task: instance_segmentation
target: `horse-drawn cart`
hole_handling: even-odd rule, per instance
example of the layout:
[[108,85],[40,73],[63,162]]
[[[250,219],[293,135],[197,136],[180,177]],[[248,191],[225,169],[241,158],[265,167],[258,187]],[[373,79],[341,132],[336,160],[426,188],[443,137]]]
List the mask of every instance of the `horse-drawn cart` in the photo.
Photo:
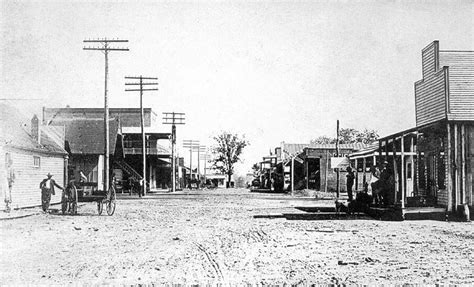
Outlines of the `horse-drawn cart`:
[[111,184],[108,191],[98,189],[97,183],[93,182],[77,182],[71,181],[63,192],[62,197],[62,213],[64,214],[68,212],[71,214],[77,214],[77,206],[78,202],[96,202],[98,214],[101,215],[103,211],[105,205],[107,214],[110,216],[114,214],[116,202],[116,192],[114,184]]

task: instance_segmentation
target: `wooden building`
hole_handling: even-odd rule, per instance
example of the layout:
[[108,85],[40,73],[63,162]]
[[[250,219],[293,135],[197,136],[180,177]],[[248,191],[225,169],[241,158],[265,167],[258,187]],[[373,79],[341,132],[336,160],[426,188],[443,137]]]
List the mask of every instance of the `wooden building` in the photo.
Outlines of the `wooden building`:
[[[8,185],[5,185],[5,180],[4,175],[11,174],[13,179],[11,194],[11,208],[17,208],[39,206],[41,205],[41,192],[39,188],[40,182],[45,178],[48,173],[51,173],[58,184],[64,186],[66,180],[65,173],[65,169],[67,166],[68,156],[61,144],[64,140],[63,130],[42,126],[36,115],[30,120],[21,116],[19,111],[7,105],[0,104],[0,156],[2,161],[0,168],[2,176],[1,180],[2,202],[0,210],[5,208],[3,202],[5,195],[8,191]],[[61,190],[51,197],[51,203],[59,203],[61,200]]]
[[[70,172],[76,174],[81,170],[85,173],[89,181],[96,182],[102,178],[97,172],[102,168],[99,159],[104,152],[104,140],[103,109],[91,108],[43,108],[44,121],[49,126],[64,126],[66,133],[66,149],[71,154],[70,167]],[[109,143],[111,173],[115,173],[116,181],[125,183],[130,178],[137,182],[141,181],[143,177],[142,144],[140,121],[140,109],[132,108],[110,108]],[[171,182],[170,149],[170,133],[157,132],[156,114],[149,108],[144,109],[146,168],[145,184],[149,190],[154,189],[168,188]]]
[[[304,189],[309,189],[328,192],[335,192],[337,189],[337,173],[331,166],[331,158],[337,157],[346,158],[353,152],[363,149],[367,146],[361,143],[349,144],[339,144],[339,155],[336,154],[336,144],[289,144],[283,142],[281,146],[279,161],[283,167],[285,183],[284,188],[291,191],[293,185],[293,190]],[[340,191],[346,192],[346,171],[341,169],[339,182]]]
[[444,207],[448,212],[463,212],[469,207],[472,211],[473,199],[474,142],[474,51],[462,51],[440,50],[438,41],[434,41],[422,50],[422,79],[415,83],[415,95],[416,127],[380,138],[378,148],[351,154],[351,161],[359,167],[362,160],[362,170],[371,164],[378,164],[386,160],[393,175],[393,195],[392,204],[404,207],[416,205]]
[[419,135],[418,140],[418,154],[422,153],[423,155],[418,164],[418,186],[420,191],[434,196],[438,205],[444,206],[449,211],[459,211],[463,205],[472,207],[473,201],[474,142],[474,51],[440,50],[438,41],[434,41],[422,50],[422,72],[423,78],[415,83],[416,124]]

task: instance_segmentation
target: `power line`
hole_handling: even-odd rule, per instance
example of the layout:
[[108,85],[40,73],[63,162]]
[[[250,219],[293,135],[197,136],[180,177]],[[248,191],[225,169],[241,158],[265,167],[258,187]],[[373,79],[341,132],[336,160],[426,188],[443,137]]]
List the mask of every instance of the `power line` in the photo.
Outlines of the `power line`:
[[111,51],[129,51],[129,48],[113,47],[110,45],[113,43],[127,43],[129,40],[115,39],[111,39],[103,38],[101,39],[91,39],[83,40],[83,43],[89,43],[98,45],[102,46],[93,46],[83,47],[83,50],[95,50],[102,51],[105,56],[105,69],[104,92],[104,144],[104,187],[105,191],[108,191],[109,185],[109,121],[108,92],[107,86],[108,78],[108,53]]

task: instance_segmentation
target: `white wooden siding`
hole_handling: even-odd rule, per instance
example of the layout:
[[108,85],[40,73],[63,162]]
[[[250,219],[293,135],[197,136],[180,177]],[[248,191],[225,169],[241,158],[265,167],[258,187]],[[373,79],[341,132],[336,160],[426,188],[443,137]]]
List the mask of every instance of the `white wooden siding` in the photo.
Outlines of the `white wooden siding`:
[[445,73],[443,69],[437,71],[436,68],[440,65],[437,63],[438,59],[438,42],[434,42],[422,50],[422,63],[423,79],[415,83],[415,94],[416,116],[416,124],[419,126],[437,121],[446,117],[446,103],[445,80]]
[[440,51],[440,65],[448,67],[449,75],[449,110],[448,119],[453,120],[474,120],[474,52],[448,51]]
[[[64,178],[64,158],[60,155],[51,155],[41,154],[18,150],[11,149],[3,151],[10,153],[12,158],[15,175],[15,181],[12,190],[12,207],[17,208],[35,206],[41,205],[41,191],[39,187],[40,182],[45,178],[48,173],[51,173],[56,182],[61,186],[63,186]],[[59,203],[61,199],[61,190],[56,188],[56,195],[52,196],[51,203]],[[40,167],[34,167],[34,161],[33,156],[39,156],[41,159]],[[4,204],[0,205],[4,210]]]

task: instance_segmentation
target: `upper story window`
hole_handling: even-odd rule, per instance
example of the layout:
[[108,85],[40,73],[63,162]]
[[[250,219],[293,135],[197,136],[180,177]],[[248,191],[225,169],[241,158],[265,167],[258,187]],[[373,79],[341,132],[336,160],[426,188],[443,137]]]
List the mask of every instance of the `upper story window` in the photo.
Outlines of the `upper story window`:
[[41,162],[41,158],[38,156],[33,156],[33,166],[36,167],[40,167]]

